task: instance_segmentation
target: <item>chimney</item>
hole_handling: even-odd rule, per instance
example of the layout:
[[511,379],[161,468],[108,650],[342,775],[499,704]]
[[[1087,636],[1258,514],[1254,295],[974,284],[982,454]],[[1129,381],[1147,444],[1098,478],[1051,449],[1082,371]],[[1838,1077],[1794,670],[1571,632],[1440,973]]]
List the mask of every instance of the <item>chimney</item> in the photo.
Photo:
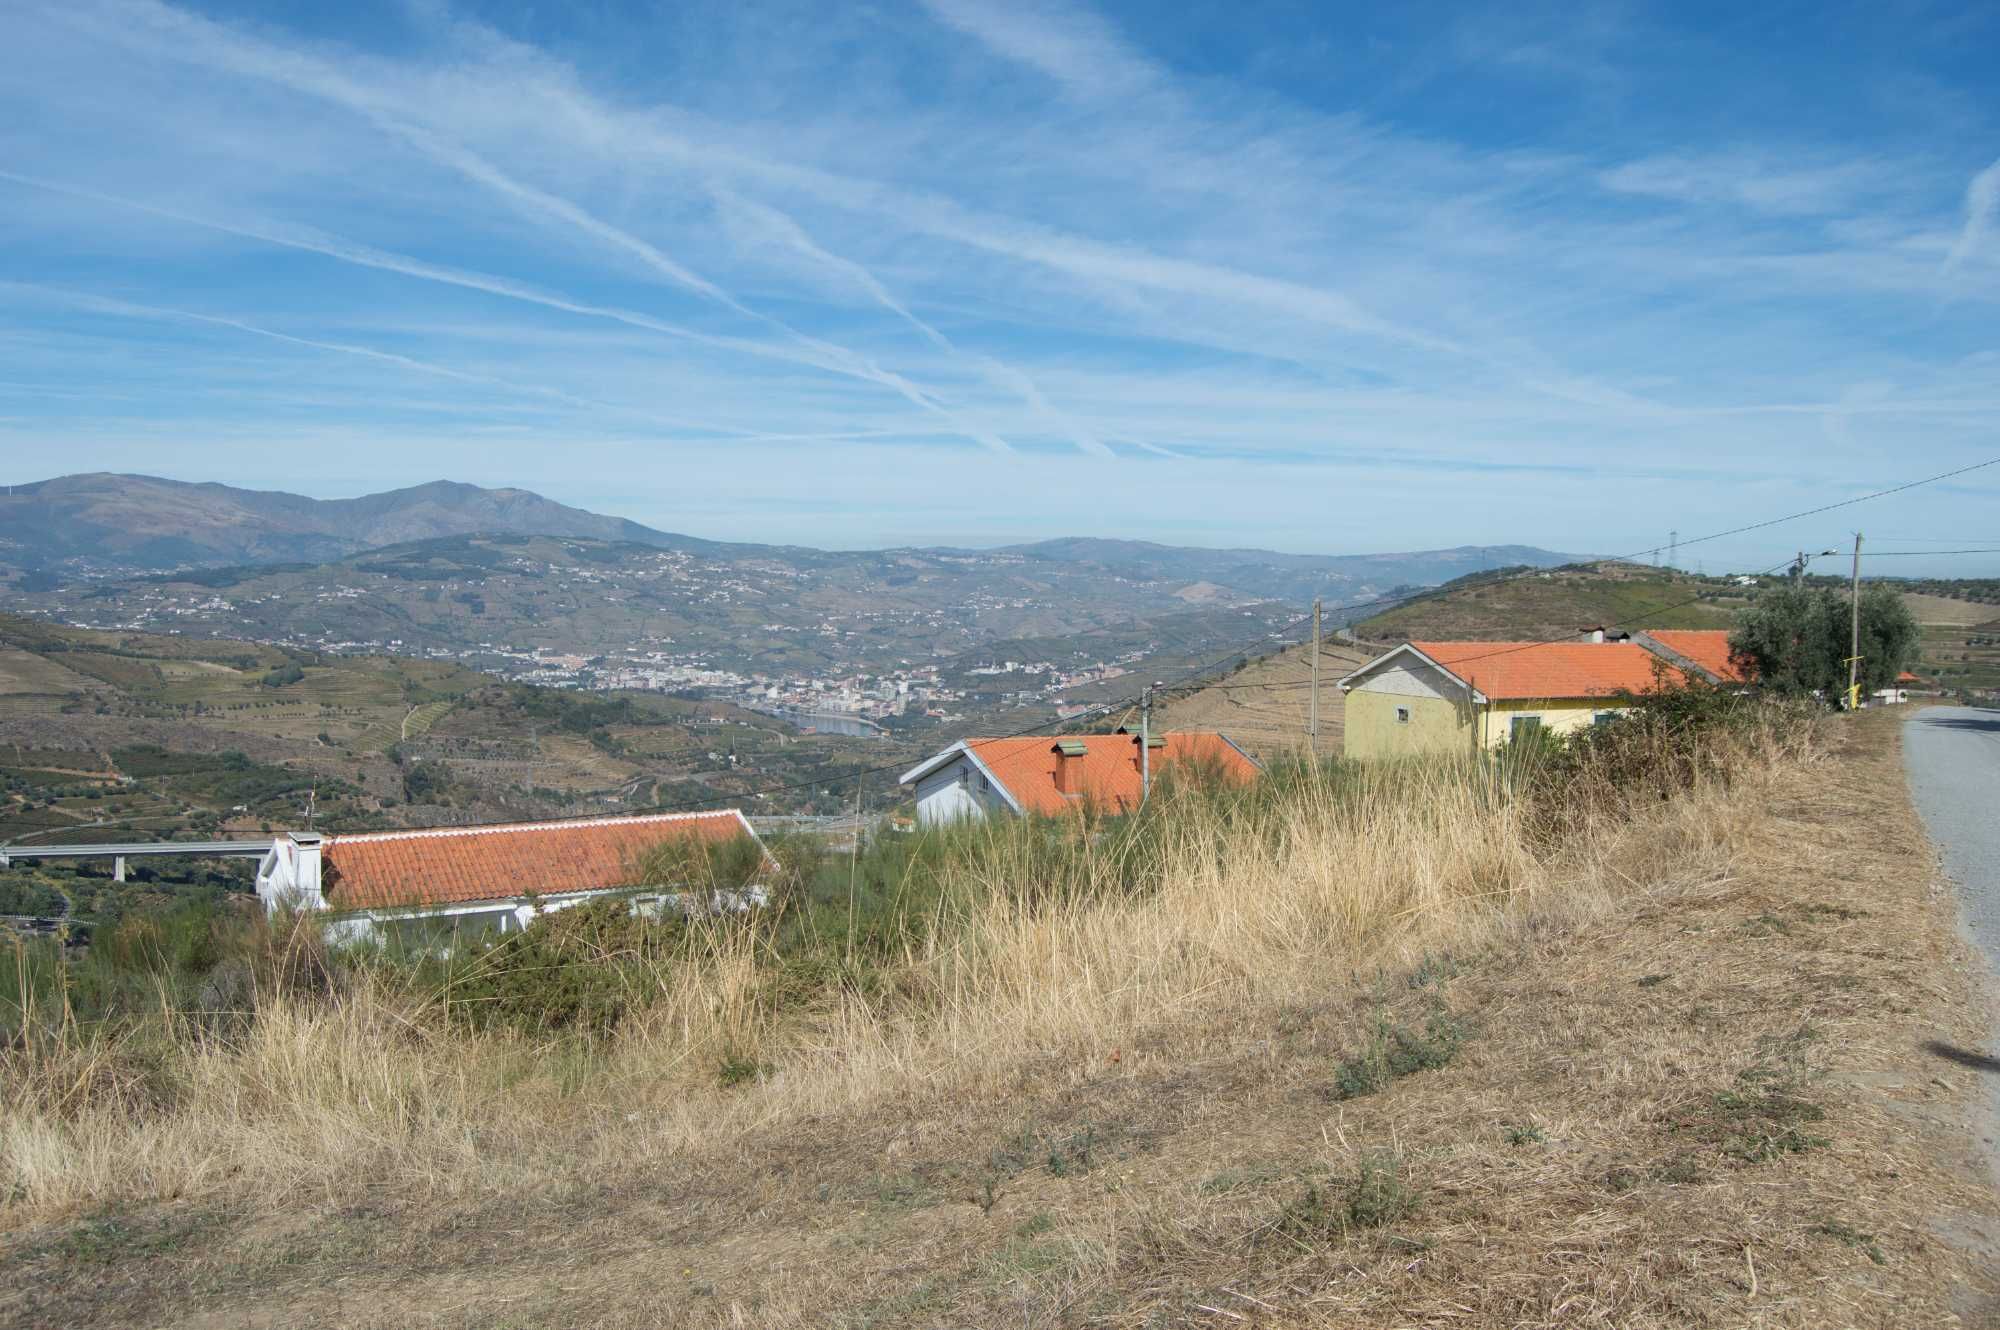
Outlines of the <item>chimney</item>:
[[1070,798],[1080,793],[1077,783],[1077,774],[1075,769],[1088,750],[1086,743],[1078,739],[1066,739],[1057,741],[1052,750],[1056,755],[1055,784],[1058,795]]

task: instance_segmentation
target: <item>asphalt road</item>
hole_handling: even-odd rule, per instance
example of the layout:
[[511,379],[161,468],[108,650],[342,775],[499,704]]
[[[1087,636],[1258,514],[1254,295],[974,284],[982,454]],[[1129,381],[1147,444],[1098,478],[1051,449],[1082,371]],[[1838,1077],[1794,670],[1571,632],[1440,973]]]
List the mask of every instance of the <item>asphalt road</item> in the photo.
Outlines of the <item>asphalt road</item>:
[[[1928,706],[1905,721],[1904,752],[1912,796],[1931,838],[1941,853],[1944,870],[1956,886],[1967,934],[1984,952],[1993,973],[2000,976],[2000,709]],[[1956,1058],[1987,1072],[1986,1119],[1979,1134],[1996,1186],[2000,1186],[2000,1060],[2000,1031],[1995,1031],[1985,1050],[1960,1050]]]
[[1904,752],[1913,798],[1933,841],[1942,853],[1945,870],[1958,887],[1969,933],[2000,974],[2000,709],[1929,706],[1906,720]]

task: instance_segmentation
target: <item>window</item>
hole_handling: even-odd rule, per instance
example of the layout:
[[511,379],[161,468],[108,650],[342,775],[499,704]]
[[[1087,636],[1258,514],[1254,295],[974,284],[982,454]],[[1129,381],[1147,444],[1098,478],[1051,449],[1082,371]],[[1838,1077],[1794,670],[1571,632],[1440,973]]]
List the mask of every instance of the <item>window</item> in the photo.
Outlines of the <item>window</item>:
[[1396,706],[1395,711],[1395,719],[1397,724],[1408,724],[1411,720],[1411,708],[1407,706]]
[[1541,719],[1537,714],[1512,717],[1509,730],[1510,741],[1518,741],[1524,738],[1531,738],[1541,730]]
[[1619,713],[1612,711],[1600,711],[1593,714],[1592,722],[1594,726],[1603,726],[1612,722]]

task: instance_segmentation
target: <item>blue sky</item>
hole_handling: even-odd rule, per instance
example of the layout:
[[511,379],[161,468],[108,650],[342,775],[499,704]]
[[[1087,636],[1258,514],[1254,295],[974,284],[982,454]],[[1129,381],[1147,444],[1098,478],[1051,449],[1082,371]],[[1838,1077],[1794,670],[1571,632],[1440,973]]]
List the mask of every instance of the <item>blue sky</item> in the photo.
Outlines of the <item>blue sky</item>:
[[[567,502],[705,536],[852,546],[1098,535],[1334,552],[1513,542],[1614,553],[1798,510],[2000,454],[2000,10],[1991,5],[1555,6],[1110,5],[932,0],[872,5],[166,4],[151,0],[15,0],[0,49],[0,467],[8,481],[108,468],[341,497],[442,477],[532,488]],[[1862,527],[1880,550],[2000,543],[2000,466],[1947,485],[1690,551],[1711,570],[1764,566]],[[1995,572],[1993,558],[1897,559],[1899,571]]]

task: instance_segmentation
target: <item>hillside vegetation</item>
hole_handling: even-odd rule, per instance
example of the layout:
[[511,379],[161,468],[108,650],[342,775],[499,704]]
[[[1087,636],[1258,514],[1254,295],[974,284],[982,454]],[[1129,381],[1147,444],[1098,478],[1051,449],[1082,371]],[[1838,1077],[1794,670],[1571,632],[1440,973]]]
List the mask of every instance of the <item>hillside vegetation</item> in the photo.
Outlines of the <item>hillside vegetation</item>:
[[1604,562],[1505,576],[1472,575],[1445,586],[1441,592],[1354,623],[1353,633],[1366,641],[1386,643],[1414,639],[1540,639],[1570,637],[1582,629],[1602,625],[1672,628],[1726,628],[1754,592],[1725,578],[1707,578],[1634,564]]
[[[649,807],[655,803],[731,797],[762,783],[784,784],[845,770],[879,747],[864,740],[802,734],[777,719],[729,706],[649,694],[586,694],[504,683],[451,663],[394,656],[334,655],[228,640],[82,629],[0,614],[0,839],[95,842],[203,837],[304,826],[309,803],[319,830],[345,831]],[[127,895],[157,899],[240,885],[241,873],[165,860],[136,865],[126,889],[114,888],[104,864],[19,866],[0,874],[0,904],[68,889],[84,917],[116,914]],[[788,801],[762,801],[766,812],[808,805],[819,793],[807,787]]]

